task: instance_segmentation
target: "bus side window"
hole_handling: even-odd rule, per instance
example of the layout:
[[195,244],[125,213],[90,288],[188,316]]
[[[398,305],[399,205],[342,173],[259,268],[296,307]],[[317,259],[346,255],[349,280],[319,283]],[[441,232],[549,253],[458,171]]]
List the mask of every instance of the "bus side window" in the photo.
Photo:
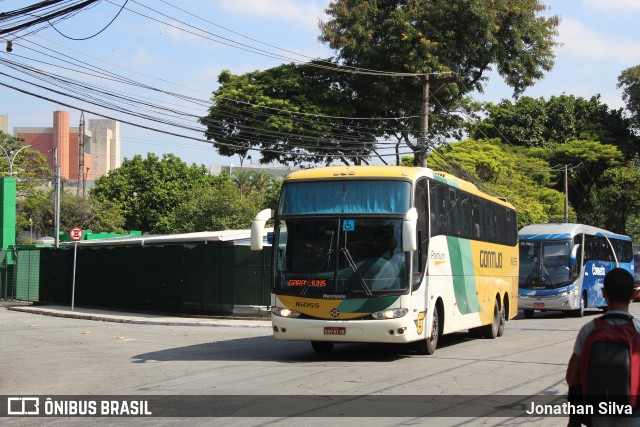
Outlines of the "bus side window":
[[453,188],[449,188],[448,197],[447,226],[447,234],[453,236],[460,236],[462,231],[460,222],[459,217],[460,213],[459,198],[459,194],[457,190]]
[[468,194],[464,194],[460,204],[460,209],[462,228],[462,237],[469,239],[474,238],[472,233],[473,225],[472,210],[471,205],[470,198]]
[[597,237],[599,253],[598,259],[604,261],[614,261],[615,259],[611,246],[605,237]]
[[473,227],[473,234],[474,232],[473,238],[476,240],[483,240],[483,231],[482,233],[483,227],[482,228],[483,221],[482,210],[482,206],[481,202],[478,197],[474,196],[472,197]]
[[585,240],[584,247],[584,259],[583,266],[589,261],[595,259],[597,256],[597,249],[595,245],[595,236],[585,235],[584,242]]
[[432,216],[431,217],[431,232],[432,236],[446,234],[447,228],[447,204],[444,195],[444,190],[443,185],[433,181],[430,181],[430,204]]
[[492,204],[487,202],[486,204],[485,217],[486,219],[487,241],[492,243],[496,243],[496,225],[495,212],[495,208]]

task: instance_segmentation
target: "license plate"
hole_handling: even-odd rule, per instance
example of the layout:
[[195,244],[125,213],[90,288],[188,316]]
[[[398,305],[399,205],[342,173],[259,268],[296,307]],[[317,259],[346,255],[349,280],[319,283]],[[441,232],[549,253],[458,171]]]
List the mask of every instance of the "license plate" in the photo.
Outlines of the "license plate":
[[544,307],[545,305],[545,304],[541,302],[536,302],[538,303],[534,303],[533,306],[536,307]]
[[346,333],[346,327],[324,327],[324,334],[327,335],[345,335]]

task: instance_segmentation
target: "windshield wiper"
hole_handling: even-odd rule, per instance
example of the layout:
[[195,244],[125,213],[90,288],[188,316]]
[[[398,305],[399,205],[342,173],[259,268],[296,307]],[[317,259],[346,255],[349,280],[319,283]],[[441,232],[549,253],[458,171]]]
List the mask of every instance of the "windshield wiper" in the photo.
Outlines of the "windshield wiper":
[[372,293],[358,269],[348,249],[346,247],[341,249],[341,250],[345,257],[349,265],[354,272],[359,282],[363,289],[364,293],[368,296],[372,296]]
[[556,287],[552,279],[550,274],[544,264],[545,263],[541,261],[541,268],[543,272],[544,273],[545,273],[548,278],[550,283],[551,283],[551,286],[555,288]]

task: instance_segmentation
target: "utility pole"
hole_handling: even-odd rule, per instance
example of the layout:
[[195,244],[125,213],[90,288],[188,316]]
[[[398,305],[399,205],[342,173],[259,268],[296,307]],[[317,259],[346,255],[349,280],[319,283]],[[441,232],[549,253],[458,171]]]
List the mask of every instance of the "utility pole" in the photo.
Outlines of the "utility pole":
[[428,143],[427,138],[429,122],[428,124],[429,102],[429,92],[430,88],[429,83],[430,75],[426,74],[424,77],[423,84],[421,112],[421,128],[418,140],[419,148],[424,149],[419,158],[418,166],[427,167],[427,151]]
[[54,171],[55,177],[54,210],[54,248],[59,248],[59,236],[60,214],[60,168],[58,156],[58,150],[57,146],[54,150]]
[[443,77],[432,79],[432,76],[440,75],[437,73],[429,73],[425,74],[422,83],[421,123],[421,128],[417,140],[418,147],[419,151],[417,151],[414,163],[415,166],[427,167],[427,156],[428,142],[427,138],[429,127],[429,98],[432,94],[430,92],[430,82],[443,84],[434,93],[446,84],[457,80],[455,73],[451,72],[449,77]]
[[565,195],[564,210],[564,222],[567,223],[569,222],[568,203],[568,165],[564,164],[564,191]]
[[84,167],[85,141],[85,128],[84,113],[85,112],[81,111],[79,128],[78,141],[78,164],[77,187],[77,195],[80,195],[81,184],[82,182],[83,194],[83,198],[84,196],[85,180]]

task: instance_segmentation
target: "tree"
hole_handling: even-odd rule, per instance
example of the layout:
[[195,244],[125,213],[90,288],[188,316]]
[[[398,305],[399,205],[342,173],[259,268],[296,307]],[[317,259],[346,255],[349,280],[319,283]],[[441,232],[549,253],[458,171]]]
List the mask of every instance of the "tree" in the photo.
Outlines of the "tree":
[[[337,58],[342,64],[361,70],[382,70],[403,73],[415,73],[454,72],[457,77],[457,84],[448,84],[432,97],[430,119],[433,114],[436,124],[441,113],[450,118],[449,111],[464,94],[476,90],[482,90],[488,72],[494,67],[514,90],[514,95],[519,95],[552,68],[554,39],[559,21],[558,17],[544,17],[538,15],[547,8],[538,0],[501,0],[489,3],[483,0],[459,0],[428,2],[412,0],[406,1],[338,0],[330,3],[327,12],[331,19],[321,24],[321,39],[338,52]],[[422,103],[422,92],[411,79],[397,77],[359,76],[352,87],[369,105],[377,106],[377,111],[387,114],[393,112],[396,117],[419,116]],[[405,121],[398,129],[406,129],[408,134],[421,137],[422,132],[419,119]],[[413,145],[415,164],[423,164],[427,147]],[[439,129],[430,127],[429,134],[431,138],[447,132],[452,127],[444,125]]]
[[623,110],[610,110],[607,105],[601,102],[599,95],[587,99],[569,95],[551,96],[548,100],[541,98],[522,97],[515,102],[504,100],[497,104],[489,103],[484,104],[485,118],[469,125],[471,138],[499,138],[510,144],[531,148],[550,148],[575,140],[589,140],[617,146],[629,160],[640,150],[638,137],[631,132],[631,121],[623,116]]
[[600,182],[600,188],[597,189],[599,213],[597,224],[608,230],[622,234],[627,234],[627,224],[632,217],[637,216],[638,209],[640,211],[640,169],[632,162],[623,166],[609,169],[603,173]]
[[221,73],[218,80],[221,85],[212,95],[213,104],[209,109],[208,115],[199,120],[206,128],[205,136],[214,142],[214,146],[219,153],[226,156],[238,155],[243,159],[253,149],[261,152],[260,163],[278,162],[299,164],[304,162],[321,163],[330,163],[337,159],[346,164],[354,163],[358,164],[371,155],[376,139],[376,131],[368,129],[364,132],[359,121],[339,117],[355,117],[359,115],[356,97],[349,88],[349,76],[340,75],[308,64],[302,65],[286,64],[267,70],[235,75],[226,70]]
[[204,231],[214,231],[234,229],[245,229],[250,228],[254,216],[260,209],[256,197],[250,197],[255,193],[251,193],[242,198],[231,179],[214,185],[201,184],[186,191],[179,205],[168,216],[166,223],[169,227],[162,232],[182,233]]
[[[597,213],[600,203],[597,199],[593,189],[598,188],[600,177],[610,168],[618,166],[623,162],[624,156],[618,148],[612,145],[602,144],[596,141],[576,140],[559,145],[546,153],[540,153],[550,164],[558,166],[571,165],[571,173],[569,177],[569,189],[568,196],[571,206],[575,209],[578,221],[588,224],[595,224],[597,220]],[[556,188],[560,191],[564,191],[560,183]]]
[[[102,203],[94,199],[86,199],[62,190],[60,194],[60,231],[70,230],[73,226],[96,231],[107,231],[119,233],[125,232],[123,228],[124,220],[117,206],[109,203]],[[18,206],[17,213],[17,227],[19,231],[29,230],[32,224],[34,236],[48,236],[53,234],[55,230],[54,217],[54,189],[45,190],[31,189]]]
[[638,65],[624,70],[619,77],[617,87],[623,89],[623,99],[626,103],[627,108],[632,115],[636,129],[640,128],[640,65]]
[[[0,171],[3,176],[9,176],[11,172],[17,179],[17,192],[20,197],[24,197],[31,189],[52,179],[52,173],[49,169],[45,158],[41,153],[28,147],[25,149],[24,138],[13,137],[0,131]],[[9,163],[10,159],[13,162],[11,167]]]
[[129,230],[140,230],[146,233],[169,229],[166,223],[168,216],[179,204],[186,191],[201,184],[216,180],[208,174],[205,166],[188,165],[172,154],[164,154],[161,159],[149,152],[144,160],[139,154],[130,159],[125,159],[120,167],[112,171],[107,175],[96,180],[96,186],[90,190],[90,197],[102,202],[111,202],[120,208],[125,219],[124,227]]

